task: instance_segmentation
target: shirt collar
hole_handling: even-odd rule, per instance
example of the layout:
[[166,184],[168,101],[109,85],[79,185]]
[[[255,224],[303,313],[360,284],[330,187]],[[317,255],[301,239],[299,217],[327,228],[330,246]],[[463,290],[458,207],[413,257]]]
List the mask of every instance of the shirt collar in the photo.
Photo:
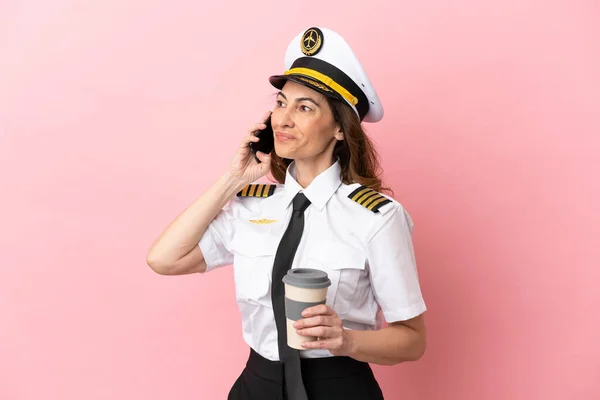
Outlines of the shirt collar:
[[338,160],[334,164],[314,178],[308,187],[304,188],[295,180],[295,161],[288,166],[286,173],[283,204],[284,208],[288,207],[297,193],[302,191],[314,206],[320,211],[324,208],[326,204],[340,186],[341,182],[341,167]]

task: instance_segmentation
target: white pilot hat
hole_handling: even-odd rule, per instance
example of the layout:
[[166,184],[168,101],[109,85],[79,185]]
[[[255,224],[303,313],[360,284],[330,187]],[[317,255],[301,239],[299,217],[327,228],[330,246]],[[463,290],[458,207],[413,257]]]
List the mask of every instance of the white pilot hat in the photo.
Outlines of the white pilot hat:
[[269,78],[270,84],[281,90],[287,79],[307,86],[324,94],[346,102],[355,112],[358,116],[360,121],[369,122],[377,122],[383,118],[383,108],[375,90],[361,64],[348,43],[337,33],[329,29],[321,27],[312,27],[297,35],[288,46],[285,57],[285,71],[283,75],[276,75]]

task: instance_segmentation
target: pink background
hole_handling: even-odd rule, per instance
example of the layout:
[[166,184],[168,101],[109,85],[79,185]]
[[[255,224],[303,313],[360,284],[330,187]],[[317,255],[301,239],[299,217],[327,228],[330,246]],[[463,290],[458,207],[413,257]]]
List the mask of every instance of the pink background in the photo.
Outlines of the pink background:
[[271,106],[274,89],[266,82],[269,74],[282,72],[285,47],[296,33],[318,23],[344,34],[361,58],[386,108],[382,123],[367,126],[382,155],[388,181],[415,221],[415,246],[427,305],[428,351],[419,363],[374,368],[388,399],[467,400],[600,399],[600,264],[600,161],[600,4],[596,1],[373,1],[309,3],[265,1],[129,1],[3,0],[0,11],[0,400],[224,399],[247,357],[234,298],[231,268],[204,275],[169,277],[155,275],[145,263],[146,250],[162,229],[224,171],[242,135]]

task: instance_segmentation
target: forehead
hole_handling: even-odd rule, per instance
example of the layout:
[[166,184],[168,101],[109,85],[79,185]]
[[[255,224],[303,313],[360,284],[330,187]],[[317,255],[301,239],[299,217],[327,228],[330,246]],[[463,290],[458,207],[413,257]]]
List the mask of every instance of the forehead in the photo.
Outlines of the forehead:
[[294,98],[307,97],[317,100],[325,101],[326,100],[324,95],[304,85],[288,80],[284,85],[281,91],[289,100],[293,100]]

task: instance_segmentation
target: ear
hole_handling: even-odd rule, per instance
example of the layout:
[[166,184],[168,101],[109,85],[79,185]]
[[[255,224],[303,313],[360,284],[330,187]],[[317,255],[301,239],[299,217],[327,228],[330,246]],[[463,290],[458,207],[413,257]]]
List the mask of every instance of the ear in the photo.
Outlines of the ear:
[[341,128],[338,124],[337,129],[335,133],[334,136],[338,141],[344,140],[344,134],[341,130]]

